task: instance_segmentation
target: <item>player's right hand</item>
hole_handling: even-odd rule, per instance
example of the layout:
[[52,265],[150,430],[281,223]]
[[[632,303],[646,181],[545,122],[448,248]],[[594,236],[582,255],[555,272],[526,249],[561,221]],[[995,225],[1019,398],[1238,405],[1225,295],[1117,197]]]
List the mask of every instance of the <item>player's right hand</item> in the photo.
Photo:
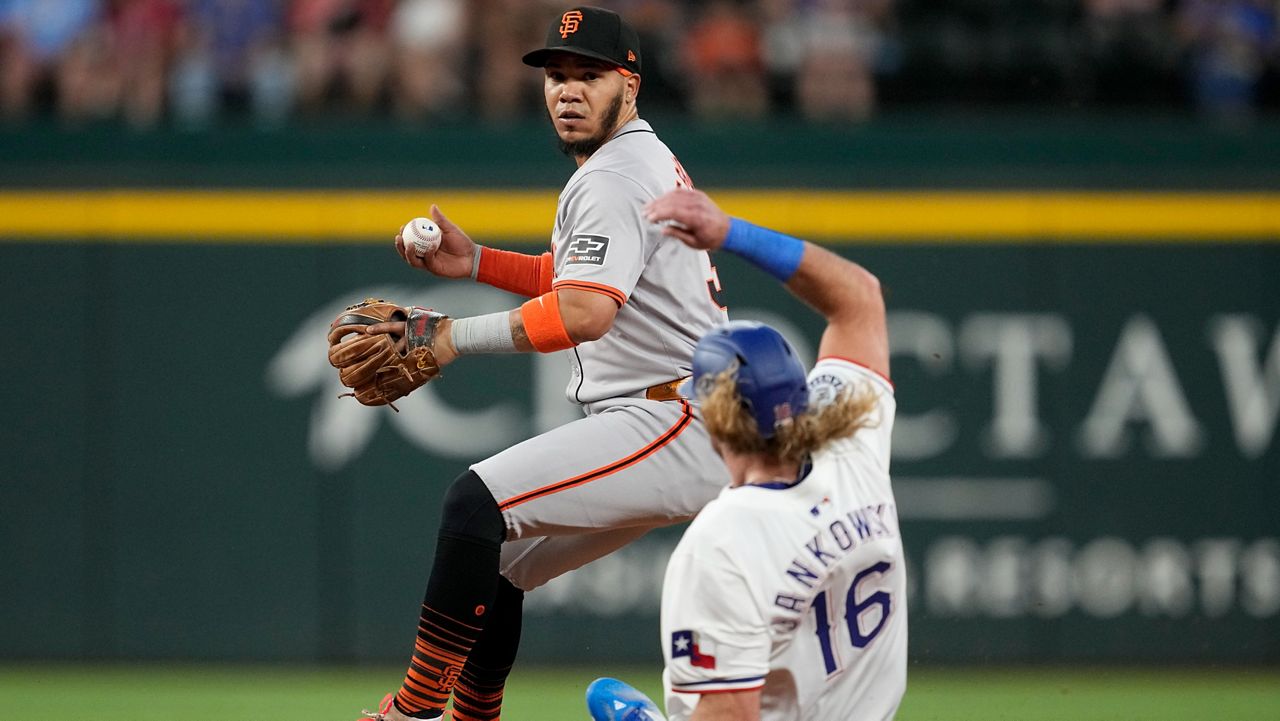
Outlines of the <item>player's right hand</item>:
[[433,204],[430,209],[430,215],[436,222],[441,231],[441,243],[436,252],[425,257],[415,254],[400,233],[395,236],[395,249],[405,262],[411,266],[443,278],[470,278],[474,255],[477,251],[477,246],[462,229],[447,218],[437,205]]
[[702,191],[686,188],[677,188],[647,203],[643,211],[648,222],[663,225],[662,234],[676,238],[696,249],[715,250],[722,246],[730,228],[730,218]]

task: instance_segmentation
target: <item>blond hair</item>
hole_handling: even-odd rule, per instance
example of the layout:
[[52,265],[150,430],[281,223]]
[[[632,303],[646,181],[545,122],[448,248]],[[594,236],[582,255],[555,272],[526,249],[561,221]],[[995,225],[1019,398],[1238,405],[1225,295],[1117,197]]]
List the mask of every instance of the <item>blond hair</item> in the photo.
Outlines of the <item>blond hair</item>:
[[767,439],[762,436],[755,419],[736,387],[736,367],[724,371],[712,378],[699,395],[702,417],[709,433],[724,446],[737,453],[766,453],[788,462],[803,462],[813,453],[832,440],[851,435],[861,428],[872,425],[870,415],[876,400],[871,392],[856,393],[847,386],[829,403],[784,421],[777,426],[775,437]]

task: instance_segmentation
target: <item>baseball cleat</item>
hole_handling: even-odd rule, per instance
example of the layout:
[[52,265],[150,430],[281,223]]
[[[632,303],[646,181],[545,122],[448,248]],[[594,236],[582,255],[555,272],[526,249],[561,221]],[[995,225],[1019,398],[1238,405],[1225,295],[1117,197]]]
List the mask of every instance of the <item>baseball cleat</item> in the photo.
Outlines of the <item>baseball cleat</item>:
[[593,721],[666,721],[658,708],[644,693],[626,683],[616,679],[604,677],[593,681],[586,690],[586,704]]
[[[362,711],[362,715],[355,721],[416,721],[402,714],[393,704],[394,694],[389,693],[383,697],[377,712],[366,710]],[[438,721],[449,721],[452,717],[451,713],[445,712]]]
[[390,710],[394,709],[393,702],[394,694],[388,693],[383,698],[378,707],[378,711],[372,712],[366,709],[362,711],[362,714],[357,721],[363,721],[367,719],[371,719],[375,721],[386,721],[389,717]]

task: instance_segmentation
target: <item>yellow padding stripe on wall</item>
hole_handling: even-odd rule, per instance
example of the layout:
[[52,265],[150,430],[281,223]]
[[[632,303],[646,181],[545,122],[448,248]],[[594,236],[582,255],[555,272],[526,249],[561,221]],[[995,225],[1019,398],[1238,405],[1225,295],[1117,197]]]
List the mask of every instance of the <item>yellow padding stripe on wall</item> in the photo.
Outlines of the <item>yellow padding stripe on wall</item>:
[[[1280,193],[986,192],[817,192],[789,190],[711,190],[726,212],[809,239],[840,242],[1093,242],[1280,241]],[[476,240],[545,242],[551,233],[557,196],[556,191],[441,191],[424,189],[389,191],[286,191],[238,190],[158,191],[137,190],[0,192],[0,241],[33,239],[128,242],[147,241],[289,243],[340,242],[387,242],[404,221],[425,214],[433,201]]]

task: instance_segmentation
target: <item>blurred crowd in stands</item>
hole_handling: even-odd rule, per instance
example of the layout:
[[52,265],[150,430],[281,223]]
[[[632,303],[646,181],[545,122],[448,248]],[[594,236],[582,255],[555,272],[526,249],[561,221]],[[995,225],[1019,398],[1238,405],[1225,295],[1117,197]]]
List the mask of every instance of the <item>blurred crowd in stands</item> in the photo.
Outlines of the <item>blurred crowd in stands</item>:
[[[595,3],[621,12],[637,27],[643,46],[642,109],[688,112],[707,120],[788,116],[828,122],[855,122],[873,116],[879,108],[932,104],[978,107],[1005,105],[1190,109],[1232,119],[1280,109],[1279,0],[600,0]],[[142,128],[162,123],[197,126],[233,116],[271,125],[308,117],[392,117],[411,122],[507,121],[539,114],[541,75],[520,63],[522,53],[539,45],[549,19],[569,3],[537,0],[0,0],[0,116],[13,120],[55,116],[71,123],[117,118]]]

